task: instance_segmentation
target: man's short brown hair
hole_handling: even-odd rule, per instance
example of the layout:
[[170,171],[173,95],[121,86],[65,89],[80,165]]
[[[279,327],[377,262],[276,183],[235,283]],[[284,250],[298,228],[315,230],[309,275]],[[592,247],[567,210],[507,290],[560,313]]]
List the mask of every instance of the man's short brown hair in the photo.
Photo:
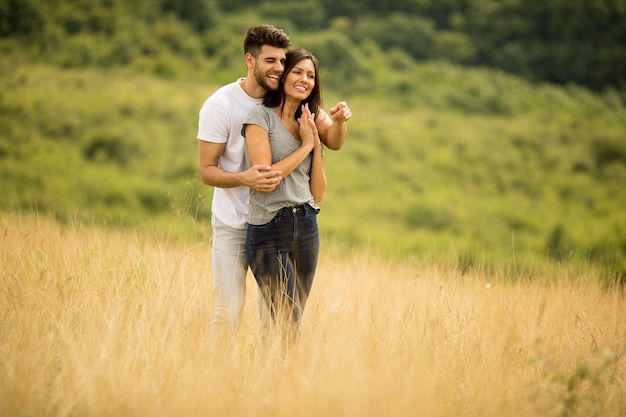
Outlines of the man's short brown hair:
[[251,53],[256,58],[261,51],[263,45],[267,45],[280,48],[287,49],[291,45],[291,41],[288,35],[281,29],[279,29],[271,25],[257,25],[249,28],[246,32],[244,39],[244,54]]

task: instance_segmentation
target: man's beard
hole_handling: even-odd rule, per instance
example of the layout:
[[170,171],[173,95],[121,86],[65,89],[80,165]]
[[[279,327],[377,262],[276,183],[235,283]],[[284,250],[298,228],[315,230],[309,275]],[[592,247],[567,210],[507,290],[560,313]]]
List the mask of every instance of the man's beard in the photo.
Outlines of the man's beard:
[[255,67],[254,71],[254,75],[255,79],[259,85],[267,91],[273,91],[277,90],[278,87],[274,88],[274,87],[269,85],[266,81],[266,79],[265,75],[261,73],[258,69],[258,67]]

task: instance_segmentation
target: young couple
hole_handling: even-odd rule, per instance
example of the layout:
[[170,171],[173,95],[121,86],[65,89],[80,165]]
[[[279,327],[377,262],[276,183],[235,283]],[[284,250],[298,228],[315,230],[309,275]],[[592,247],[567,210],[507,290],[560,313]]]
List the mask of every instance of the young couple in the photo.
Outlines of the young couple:
[[319,237],[316,216],[319,211],[318,205],[326,189],[326,178],[322,164],[323,144],[336,151],[343,145],[346,134],[346,123],[352,116],[346,102],[340,102],[327,113],[322,109],[322,98],[317,61],[309,52],[299,49],[288,51],[290,39],[283,31],[267,24],[248,28],[244,40],[244,50],[247,73],[246,77],[222,87],[206,100],[200,111],[198,139],[200,175],[203,183],[215,187],[212,205],[212,267],[217,300],[211,335],[233,335],[244,308],[247,270],[250,265],[262,297],[258,303],[261,311],[269,312],[273,322],[291,335],[297,335],[304,306],[313,282],[319,250]]

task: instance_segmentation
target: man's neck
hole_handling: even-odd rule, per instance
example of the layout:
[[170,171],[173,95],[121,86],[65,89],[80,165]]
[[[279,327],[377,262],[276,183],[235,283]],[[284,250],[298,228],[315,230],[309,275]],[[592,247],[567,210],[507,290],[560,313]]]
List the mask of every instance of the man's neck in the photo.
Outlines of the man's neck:
[[259,85],[253,77],[248,76],[240,81],[240,85],[246,94],[255,99],[263,98],[266,92],[264,88]]

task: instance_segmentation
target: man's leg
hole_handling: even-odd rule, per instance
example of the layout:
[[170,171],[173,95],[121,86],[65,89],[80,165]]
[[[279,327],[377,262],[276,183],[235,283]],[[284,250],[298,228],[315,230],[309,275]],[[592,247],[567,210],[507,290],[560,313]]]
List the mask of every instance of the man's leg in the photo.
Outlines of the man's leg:
[[244,309],[246,290],[246,277],[248,265],[245,252],[246,229],[232,229],[213,216],[212,221],[213,231],[212,254],[212,263],[213,277],[216,294],[216,307],[215,314],[211,327],[211,338],[219,338],[225,336],[232,337],[242,315]]

